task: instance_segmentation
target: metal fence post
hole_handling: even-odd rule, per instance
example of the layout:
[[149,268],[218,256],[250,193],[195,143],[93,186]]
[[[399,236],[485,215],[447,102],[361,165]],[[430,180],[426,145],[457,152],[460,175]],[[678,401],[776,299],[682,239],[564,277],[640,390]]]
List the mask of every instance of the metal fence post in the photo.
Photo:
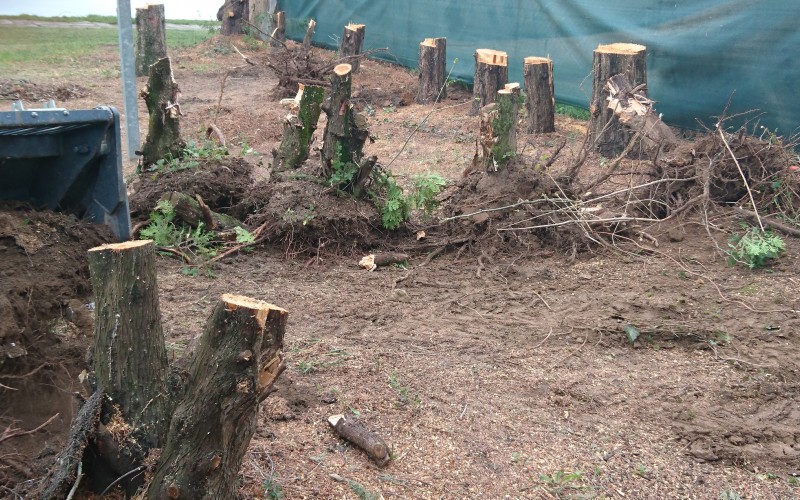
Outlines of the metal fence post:
[[136,156],[135,152],[140,146],[140,137],[138,123],[138,113],[134,59],[133,38],[130,0],[117,0],[117,10],[121,71],[124,100],[125,119],[127,136],[127,147],[129,160],[134,160]]

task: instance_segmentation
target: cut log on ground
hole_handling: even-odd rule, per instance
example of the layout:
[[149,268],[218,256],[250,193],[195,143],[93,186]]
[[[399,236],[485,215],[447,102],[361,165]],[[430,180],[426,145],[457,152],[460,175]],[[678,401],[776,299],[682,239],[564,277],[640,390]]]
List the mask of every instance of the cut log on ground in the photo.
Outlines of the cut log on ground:
[[144,8],[137,8],[135,20],[137,36],[136,65],[136,76],[147,76],[149,72],[149,67],[161,59],[167,57],[166,35],[164,9],[163,3],[162,4],[148,5]]
[[180,118],[181,114],[179,101],[181,92],[173,76],[170,59],[167,57],[159,60],[151,66],[147,85],[140,95],[145,101],[149,113],[148,134],[142,149],[143,163],[147,166],[167,157],[178,158],[185,144],[181,137],[180,124]]
[[225,0],[225,2],[218,12],[217,16],[221,23],[220,34],[229,36],[241,34],[244,25],[244,21],[249,19],[249,0]]
[[285,12],[283,11],[277,11],[272,18],[272,28],[270,36],[270,45],[274,47],[279,47],[284,46],[286,25]]
[[299,84],[298,93],[294,100],[296,109],[284,118],[283,129],[283,138],[277,149],[273,150],[273,170],[278,171],[297,169],[308,158],[313,134],[315,132],[321,111],[321,107],[324,96],[324,87]]
[[[345,26],[340,46],[340,57],[356,56],[362,53],[362,47],[365,35],[365,25],[361,24],[351,24]],[[357,73],[360,67],[360,58],[352,58],[349,62],[352,67],[352,72]]]
[[[87,470],[96,486],[101,486],[104,472],[108,475],[106,485],[141,463],[151,448],[159,448],[164,444],[174,403],[169,392],[169,370],[158,302],[155,261],[155,247],[149,239],[93,247],[87,252],[96,306],[95,333],[92,364],[97,387],[107,395],[101,416],[101,429],[118,429],[103,433],[95,440],[93,458]],[[143,477],[139,476],[123,482],[123,489],[132,492],[142,484]]]
[[496,102],[483,107],[480,113],[480,126],[479,143],[481,143],[483,167],[491,171],[497,171],[516,155],[516,129],[518,114],[520,94],[520,87],[518,83],[510,83],[497,92]]
[[428,38],[420,43],[418,65],[419,73],[418,88],[416,98],[416,102],[422,104],[427,104],[446,97],[446,38]]
[[174,210],[176,218],[193,227],[197,227],[202,222],[207,229],[219,232],[229,231],[237,227],[245,227],[237,218],[210,210],[201,200],[184,193],[173,191],[162,196],[161,200],[168,201]]
[[240,296],[225,294],[220,300],[209,319],[191,364],[186,395],[174,412],[167,441],[162,451],[156,471],[147,491],[147,498],[206,499],[235,498],[238,485],[238,474],[243,457],[256,428],[259,402],[269,393],[282,365],[280,351],[282,347],[287,315],[285,310],[268,303]]
[[642,90],[634,91],[625,74],[618,74],[611,77],[606,84],[606,90],[608,94],[607,108],[613,112],[622,126],[638,134],[641,139],[641,147],[639,156],[654,159],[661,152],[669,152],[677,146],[678,140],[672,131],[660,118],[653,107],[653,101],[648,99]]
[[369,271],[373,271],[379,267],[385,266],[393,264],[398,264],[406,261],[410,258],[408,254],[392,252],[380,252],[375,254],[370,254],[362,258],[359,262],[359,266]]
[[555,109],[554,104],[554,89],[552,60],[544,57],[526,57],[523,66],[524,87],[526,96],[525,105],[527,112],[527,133],[550,133],[555,131],[554,122]]
[[595,146],[602,156],[609,158],[617,157],[623,152],[630,141],[634,133],[620,124],[613,110],[609,109],[607,105],[609,96],[606,84],[611,77],[620,73],[625,75],[630,83],[636,91],[646,96],[646,47],[641,45],[625,43],[616,43],[608,45],[601,45],[594,51],[593,68],[593,92],[590,107],[590,122],[591,136]]
[[495,102],[497,92],[508,82],[508,57],[506,52],[489,49],[477,49],[474,54],[475,60],[475,66],[473,90],[473,101],[471,111],[471,115],[477,115],[481,108],[487,105]]
[[355,420],[346,418],[344,415],[338,414],[328,418],[329,423],[337,434],[341,437],[365,451],[370,458],[380,467],[386,466],[391,459],[389,448],[381,437],[365,428],[362,424]]
[[314,19],[310,19],[308,24],[302,44],[304,49],[307,51],[311,49],[314,32],[315,32],[316,22]]

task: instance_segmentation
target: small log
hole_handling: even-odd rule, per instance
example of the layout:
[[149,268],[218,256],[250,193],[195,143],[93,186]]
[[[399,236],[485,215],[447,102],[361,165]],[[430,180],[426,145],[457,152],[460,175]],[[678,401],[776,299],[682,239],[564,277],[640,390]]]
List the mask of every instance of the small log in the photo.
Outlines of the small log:
[[[354,112],[350,103],[352,83],[352,67],[348,64],[340,64],[335,67],[331,75],[331,93],[325,100],[322,108],[328,118],[324,134],[324,141],[322,152],[326,178],[333,173],[334,164],[343,165],[350,163],[361,165],[364,144],[369,136],[365,118],[361,115]],[[355,186],[347,186],[351,190]]]
[[641,90],[633,90],[625,74],[618,74],[611,77],[606,84],[608,95],[607,107],[614,113],[622,126],[640,134],[642,141],[641,156],[653,159],[661,152],[668,152],[677,146],[678,140],[672,131],[660,118],[653,107],[653,101],[649,100]]
[[483,158],[482,156],[483,166],[486,170],[497,171],[516,155],[516,132],[520,95],[520,87],[518,83],[510,83],[497,92],[496,102],[483,107],[480,113],[480,128],[479,141],[482,147]]
[[196,227],[201,223],[205,224],[207,229],[217,231],[225,231],[234,229],[236,227],[245,227],[240,221],[231,216],[210,210],[204,203],[202,206],[198,200],[184,193],[174,191],[162,196],[161,200],[168,201],[173,208],[176,217],[191,226]]
[[418,65],[419,73],[418,88],[416,98],[417,103],[424,104],[435,102],[438,98],[443,100],[446,96],[446,38],[427,38],[420,43]]
[[635,88],[641,88],[640,93],[646,95],[646,83],[646,47],[641,45],[625,43],[616,43],[608,45],[601,45],[594,51],[593,68],[593,92],[590,107],[590,124],[591,136],[595,146],[602,156],[609,158],[617,157],[623,152],[635,133],[621,125],[613,110],[609,109],[607,105],[609,96],[606,84],[611,77],[620,73],[625,75],[630,83]]
[[315,31],[316,23],[315,19],[310,19],[306,30],[302,45],[303,45],[304,50],[308,51],[311,49],[313,36]]
[[283,125],[283,138],[278,148],[273,151],[273,171],[281,171],[295,169],[301,166],[304,161],[308,158],[313,134],[315,132],[321,111],[321,107],[324,96],[324,87],[299,84],[299,89],[294,101],[297,108],[294,114],[290,114],[285,117]]
[[506,52],[489,49],[477,49],[474,54],[475,60],[475,65],[473,89],[473,100],[471,112],[472,115],[477,115],[481,108],[487,105],[495,102],[497,92],[508,82],[508,57]]
[[146,495],[147,498],[206,499],[235,498],[238,486],[238,474],[244,455],[256,428],[258,417],[258,403],[270,392],[272,384],[280,372],[282,347],[287,317],[286,311],[274,305],[242,296],[226,294],[222,296],[209,319],[191,363],[186,395],[174,411],[168,437]]
[[[344,27],[343,35],[340,46],[340,57],[355,56],[361,54],[365,33],[365,25],[361,24],[356,24],[350,23]],[[360,66],[360,58],[355,57],[348,60],[352,68],[352,72],[357,73]]]
[[149,74],[149,66],[167,56],[164,4],[154,4],[141,8],[137,8],[135,21],[137,36],[137,46],[135,63],[136,71],[136,76],[145,76]]
[[217,16],[221,23],[220,33],[227,36],[238,35],[243,32],[244,21],[249,19],[249,0],[225,0],[225,2],[218,12]]
[[365,451],[370,458],[380,467],[386,466],[391,459],[390,450],[383,439],[379,436],[365,428],[361,423],[355,420],[346,418],[344,415],[340,414],[328,418],[329,423],[337,434],[341,437]]
[[283,11],[277,11],[272,18],[272,25],[270,45],[274,47],[279,47],[284,46],[286,25],[285,12]]
[[524,61],[523,68],[524,86],[526,95],[525,102],[527,113],[527,133],[548,133],[555,132],[554,121],[555,109],[554,98],[553,68],[551,59],[543,57],[526,57]]
[[359,266],[369,271],[373,271],[379,267],[405,262],[409,259],[409,255],[403,253],[389,252],[380,252],[375,254],[370,254],[362,258],[359,262]]
[[181,114],[179,101],[181,94],[180,90],[173,76],[170,59],[166,57],[159,60],[151,66],[147,85],[140,95],[146,103],[149,115],[148,134],[142,149],[143,163],[148,166],[164,158],[171,157],[175,158],[179,157],[185,144],[181,137],[180,124],[180,118]]
[[[169,370],[158,302],[155,259],[155,247],[151,240],[139,240],[94,247],[88,251],[88,260],[96,306],[95,329],[92,364],[97,387],[103,390],[107,396],[103,406],[101,424],[109,427],[111,418],[118,425],[129,429],[102,443],[95,439],[96,459],[87,473],[93,476],[94,484],[98,484],[108,467],[113,471],[108,482],[129,471],[132,464],[140,464],[151,448],[161,448],[165,440],[173,405],[169,390]],[[123,482],[123,488],[133,492],[142,482],[142,476]]]

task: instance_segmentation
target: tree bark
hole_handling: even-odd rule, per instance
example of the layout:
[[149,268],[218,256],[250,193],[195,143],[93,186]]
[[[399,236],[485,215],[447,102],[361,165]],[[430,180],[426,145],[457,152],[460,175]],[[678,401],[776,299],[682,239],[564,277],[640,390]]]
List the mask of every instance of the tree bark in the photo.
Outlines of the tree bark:
[[[328,118],[324,134],[324,141],[322,153],[326,176],[330,177],[337,165],[341,167],[350,163],[360,166],[363,155],[363,146],[369,135],[366,125],[366,120],[362,115],[355,113],[349,102],[351,96],[352,80],[351,64],[340,64],[335,67],[331,75],[331,93],[326,99],[322,108]],[[345,188],[353,189],[353,185]]]
[[475,53],[475,67],[473,89],[473,100],[471,112],[472,115],[477,115],[481,108],[487,105],[495,102],[496,97],[498,90],[502,89],[508,81],[508,69],[507,64],[508,58],[506,52],[498,51],[490,49],[477,49]]
[[274,47],[279,47],[283,46],[285,39],[286,22],[285,17],[285,11],[279,11],[274,14],[272,21],[272,25],[270,45]]
[[[340,57],[353,56],[361,54],[365,33],[365,25],[361,24],[351,24],[345,25],[340,47]],[[360,65],[360,58],[353,58],[348,61],[352,68],[352,73],[358,73]]]
[[483,166],[488,170],[497,171],[516,155],[516,127],[518,115],[520,92],[520,87],[518,83],[509,83],[497,92],[496,102],[483,107],[480,113],[480,134],[479,141],[482,147],[483,155]]
[[309,20],[309,21],[303,42],[303,48],[307,51],[311,49],[313,36],[315,31],[316,23],[314,19]]
[[[615,43],[608,45],[601,45],[594,51],[593,68],[593,92],[590,107],[590,129],[595,146],[602,156],[609,158],[615,157],[622,153],[633,136],[633,132],[623,127],[614,113],[607,105],[609,94],[605,83],[613,76],[621,73],[625,75],[633,87],[646,86],[646,47],[641,45],[624,43]],[[646,87],[642,87],[641,93],[646,96]]]
[[258,404],[270,391],[273,383],[282,370],[281,351],[287,316],[286,311],[271,304],[241,296],[225,294],[210,317],[191,364],[187,394],[174,411],[167,441],[147,493],[147,498],[198,499],[236,498],[238,473],[244,454],[256,428]]
[[296,169],[308,158],[312,137],[316,129],[321,111],[321,107],[324,96],[324,87],[299,84],[299,90],[295,101],[298,107],[296,114],[290,114],[285,117],[283,124],[283,138],[278,148],[273,151],[273,170],[278,171]]
[[148,5],[144,8],[137,8],[135,21],[137,33],[136,76],[145,76],[149,74],[149,67],[161,59],[167,57],[167,53],[164,8],[163,4]]
[[370,431],[359,422],[348,418],[342,414],[329,416],[328,422],[337,434],[341,437],[365,451],[370,458],[380,467],[385,467],[391,459],[390,450],[383,439],[375,433]]
[[181,114],[179,100],[181,93],[173,75],[169,57],[160,60],[150,66],[150,74],[147,85],[140,95],[144,99],[147,106],[149,116],[148,135],[142,148],[143,164],[149,165],[169,156],[175,158],[179,157],[184,146],[181,136],[179,118]]
[[[169,387],[169,370],[158,302],[155,262],[155,248],[151,240],[137,240],[92,248],[88,252],[88,260],[95,297],[96,311],[93,356],[93,367],[97,388],[107,394],[101,415],[101,427],[127,429],[122,432],[105,433],[104,440],[95,439],[96,457],[92,469],[112,468],[109,482],[127,472],[134,466],[141,463],[150,449],[162,447],[165,440],[173,405]],[[142,482],[142,475],[123,483],[123,488],[133,492]]]
[[249,23],[257,28],[254,33],[250,33],[259,39],[265,41],[269,38],[265,34],[271,32],[271,23],[272,17],[269,11],[269,0],[249,0],[248,12],[249,16]]
[[235,218],[231,216],[212,211],[206,207],[201,206],[198,200],[187,194],[174,191],[164,195],[161,199],[168,201],[175,211],[175,216],[179,219],[191,226],[196,227],[201,223],[205,224],[207,230],[222,231],[231,230],[236,227],[244,227],[242,223]]
[[437,98],[442,99],[446,97],[446,38],[428,38],[420,43],[418,64],[419,74],[418,88],[416,99],[417,103],[425,104],[435,102]]
[[222,22],[220,34],[229,36],[241,34],[243,30],[243,20],[249,19],[249,0],[226,0],[218,13],[218,19]]
[[552,59],[540,57],[526,57],[524,61],[523,69],[524,85],[526,95],[525,104],[527,112],[527,133],[550,133],[555,131],[554,122],[555,109],[554,104],[554,89],[552,65]]

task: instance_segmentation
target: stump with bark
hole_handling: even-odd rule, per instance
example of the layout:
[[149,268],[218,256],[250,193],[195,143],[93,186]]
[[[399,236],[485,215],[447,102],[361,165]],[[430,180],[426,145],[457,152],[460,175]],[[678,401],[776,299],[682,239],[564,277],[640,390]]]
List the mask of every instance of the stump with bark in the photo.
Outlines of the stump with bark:
[[[365,25],[361,24],[352,24],[345,25],[340,46],[340,57],[356,56],[362,53],[362,47],[365,35]],[[352,67],[352,72],[357,73],[360,66],[360,58],[353,58],[347,61]]]
[[331,75],[331,93],[325,100],[323,107],[328,119],[324,134],[324,142],[322,150],[322,158],[324,163],[326,177],[330,177],[336,169],[351,164],[360,165],[363,154],[363,147],[369,135],[365,117],[355,112],[349,102],[351,96],[352,82],[352,67],[348,64],[340,64],[335,67]]
[[593,92],[590,107],[591,117],[590,122],[591,136],[597,149],[603,156],[611,158],[619,155],[623,152],[633,136],[633,132],[621,126],[613,110],[609,109],[607,105],[609,96],[606,83],[613,75],[624,74],[632,86],[646,96],[646,47],[641,45],[625,43],[616,43],[608,45],[601,45],[594,51],[593,68]]
[[241,34],[243,30],[244,21],[249,19],[249,0],[225,0],[225,2],[218,12],[216,17],[222,22],[220,33],[228,36]]
[[473,100],[471,114],[476,115],[482,107],[495,102],[497,92],[508,82],[508,58],[506,52],[489,49],[477,49],[474,54],[475,60],[475,66],[473,88]]
[[313,36],[315,31],[316,23],[315,19],[310,19],[305,33],[302,45],[304,50],[308,51],[311,49]]
[[483,165],[487,170],[494,171],[498,170],[516,156],[516,132],[520,95],[520,87],[518,83],[509,83],[497,92],[496,101],[480,109],[480,126],[479,143],[481,144]]
[[419,73],[418,88],[416,98],[416,103],[427,104],[446,97],[446,38],[428,38],[420,43],[418,65]]
[[524,59],[523,72],[525,95],[525,105],[527,112],[527,133],[550,133],[555,131],[554,122],[555,109],[554,102],[554,92],[552,60],[544,57],[528,57]]
[[137,8],[135,20],[137,35],[137,45],[135,65],[137,76],[145,76],[149,74],[149,66],[161,59],[167,57],[164,5],[160,4],[148,5],[144,8]]
[[296,110],[285,117],[283,125],[283,138],[277,149],[273,150],[273,170],[278,171],[296,169],[308,158],[312,137],[316,129],[321,111],[321,107],[324,96],[324,87],[299,84],[299,90],[295,100]]
[[173,75],[169,57],[160,60],[150,66],[150,74],[147,85],[140,95],[146,103],[149,115],[148,134],[142,149],[143,163],[148,166],[168,156],[178,158],[185,145],[181,137],[179,116],[181,116],[179,100],[181,93]]
[[279,47],[284,46],[286,25],[285,12],[283,11],[277,11],[272,18],[272,27],[270,37],[270,45],[274,47]]

